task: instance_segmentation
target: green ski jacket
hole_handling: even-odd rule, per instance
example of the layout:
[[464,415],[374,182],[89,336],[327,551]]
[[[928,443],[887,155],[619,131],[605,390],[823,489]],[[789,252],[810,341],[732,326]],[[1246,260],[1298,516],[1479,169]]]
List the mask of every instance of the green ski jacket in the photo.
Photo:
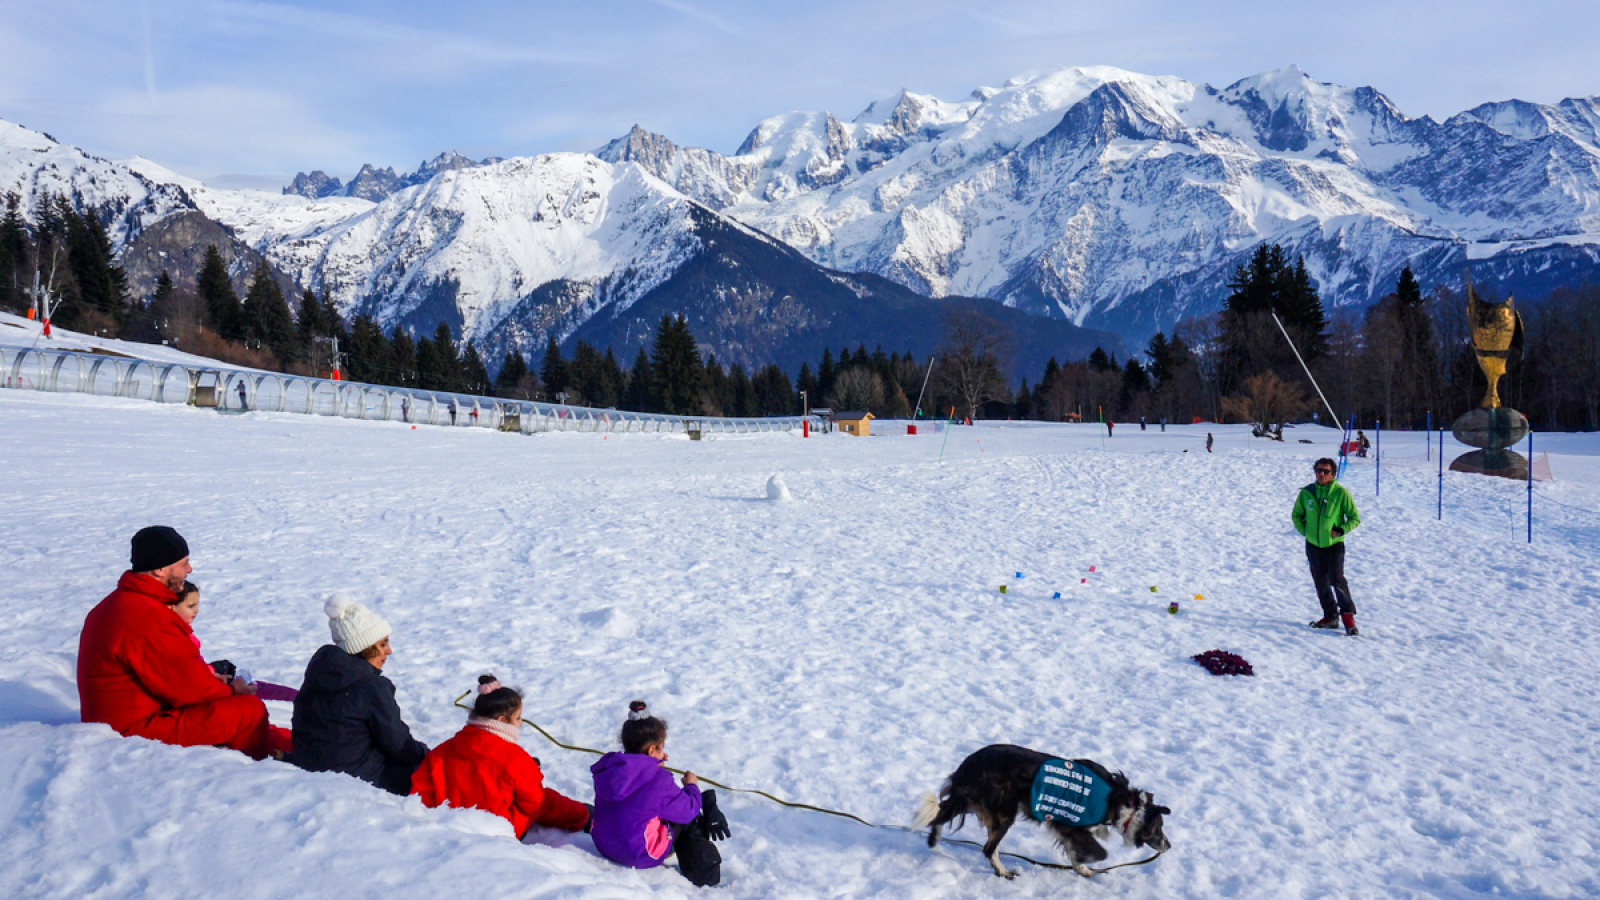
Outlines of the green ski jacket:
[[[1297,531],[1311,544],[1323,549],[1341,541],[1361,523],[1359,514],[1351,493],[1335,480],[1325,487],[1320,487],[1314,483],[1305,486],[1300,491],[1292,513],[1292,521]],[[1337,526],[1344,532],[1335,537],[1330,530]]]

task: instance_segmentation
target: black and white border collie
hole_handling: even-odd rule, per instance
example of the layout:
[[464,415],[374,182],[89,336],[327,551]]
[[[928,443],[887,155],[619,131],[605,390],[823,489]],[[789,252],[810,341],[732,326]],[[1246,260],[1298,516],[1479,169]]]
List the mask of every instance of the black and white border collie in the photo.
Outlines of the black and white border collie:
[[[939,841],[941,828],[959,818],[958,829],[968,813],[975,814],[989,833],[982,850],[997,875],[1012,879],[1017,873],[1002,866],[997,848],[1020,814],[1033,818],[1029,804],[1031,787],[1042,765],[1055,757],[1020,746],[990,744],[967,757],[945,783],[938,798],[927,794],[915,821],[918,827],[930,826],[928,842],[931,848]],[[1165,852],[1170,845],[1163,832],[1163,816],[1171,810],[1155,804],[1149,792],[1131,788],[1125,774],[1111,772],[1088,759],[1071,761],[1089,769],[1111,787],[1105,822],[1091,826],[1076,826],[1057,820],[1043,822],[1065,851],[1074,870],[1087,877],[1094,874],[1086,864],[1105,860],[1107,852],[1097,839],[1114,829],[1127,844]]]

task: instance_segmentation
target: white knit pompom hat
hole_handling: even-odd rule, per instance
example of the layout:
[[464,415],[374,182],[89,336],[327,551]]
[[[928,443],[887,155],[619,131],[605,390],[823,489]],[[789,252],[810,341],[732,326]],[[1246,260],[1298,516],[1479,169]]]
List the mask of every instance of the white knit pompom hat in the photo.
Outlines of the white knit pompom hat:
[[326,600],[324,609],[330,620],[329,627],[333,642],[347,653],[358,654],[390,635],[391,627],[383,618],[342,592],[336,592]]

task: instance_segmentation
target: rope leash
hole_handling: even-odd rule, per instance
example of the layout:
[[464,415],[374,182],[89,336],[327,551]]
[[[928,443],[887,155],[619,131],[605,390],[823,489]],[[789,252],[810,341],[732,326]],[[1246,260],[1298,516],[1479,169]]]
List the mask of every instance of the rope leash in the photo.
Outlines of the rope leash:
[[[870,828],[885,830],[892,830],[921,835],[921,830],[904,826],[876,824],[850,813],[782,799],[762,790],[736,788],[697,774],[700,781],[726,791],[760,796],[785,807],[811,811],[848,819]],[[560,741],[534,721],[524,718],[523,722],[531,727],[552,744],[563,749],[603,756],[604,751]],[[999,856],[1008,857],[1040,867],[1082,873],[1077,867],[1038,860],[1016,853],[1000,852]],[[1119,868],[1144,865],[1153,862],[1161,855],[1159,851],[1149,858],[1100,868],[1088,868],[1087,878]],[[982,849],[982,845],[974,841],[946,837],[940,839],[946,842],[966,845]],[[470,689],[453,700],[455,706],[471,711],[472,707],[462,704],[461,700],[471,694]],[[669,771],[682,776],[684,770],[663,765]]]

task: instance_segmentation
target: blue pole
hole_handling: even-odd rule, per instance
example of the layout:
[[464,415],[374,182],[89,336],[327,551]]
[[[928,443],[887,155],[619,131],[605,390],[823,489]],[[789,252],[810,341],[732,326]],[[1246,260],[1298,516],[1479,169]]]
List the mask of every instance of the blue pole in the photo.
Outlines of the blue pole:
[[1437,516],[1438,520],[1442,521],[1442,502],[1443,470],[1443,429],[1441,424],[1439,431],[1439,439],[1440,449],[1438,483],[1438,507]]
[[1354,415],[1353,412],[1343,433],[1340,445],[1338,470],[1340,479],[1342,480],[1348,460],[1347,447],[1354,428]]
[[1532,447],[1533,435],[1531,427],[1528,434],[1528,478],[1527,489],[1528,493],[1527,508],[1527,543],[1532,544],[1533,480],[1533,454]]
[[1375,425],[1375,463],[1376,467],[1375,482],[1375,496],[1381,496],[1381,420],[1376,420]]

